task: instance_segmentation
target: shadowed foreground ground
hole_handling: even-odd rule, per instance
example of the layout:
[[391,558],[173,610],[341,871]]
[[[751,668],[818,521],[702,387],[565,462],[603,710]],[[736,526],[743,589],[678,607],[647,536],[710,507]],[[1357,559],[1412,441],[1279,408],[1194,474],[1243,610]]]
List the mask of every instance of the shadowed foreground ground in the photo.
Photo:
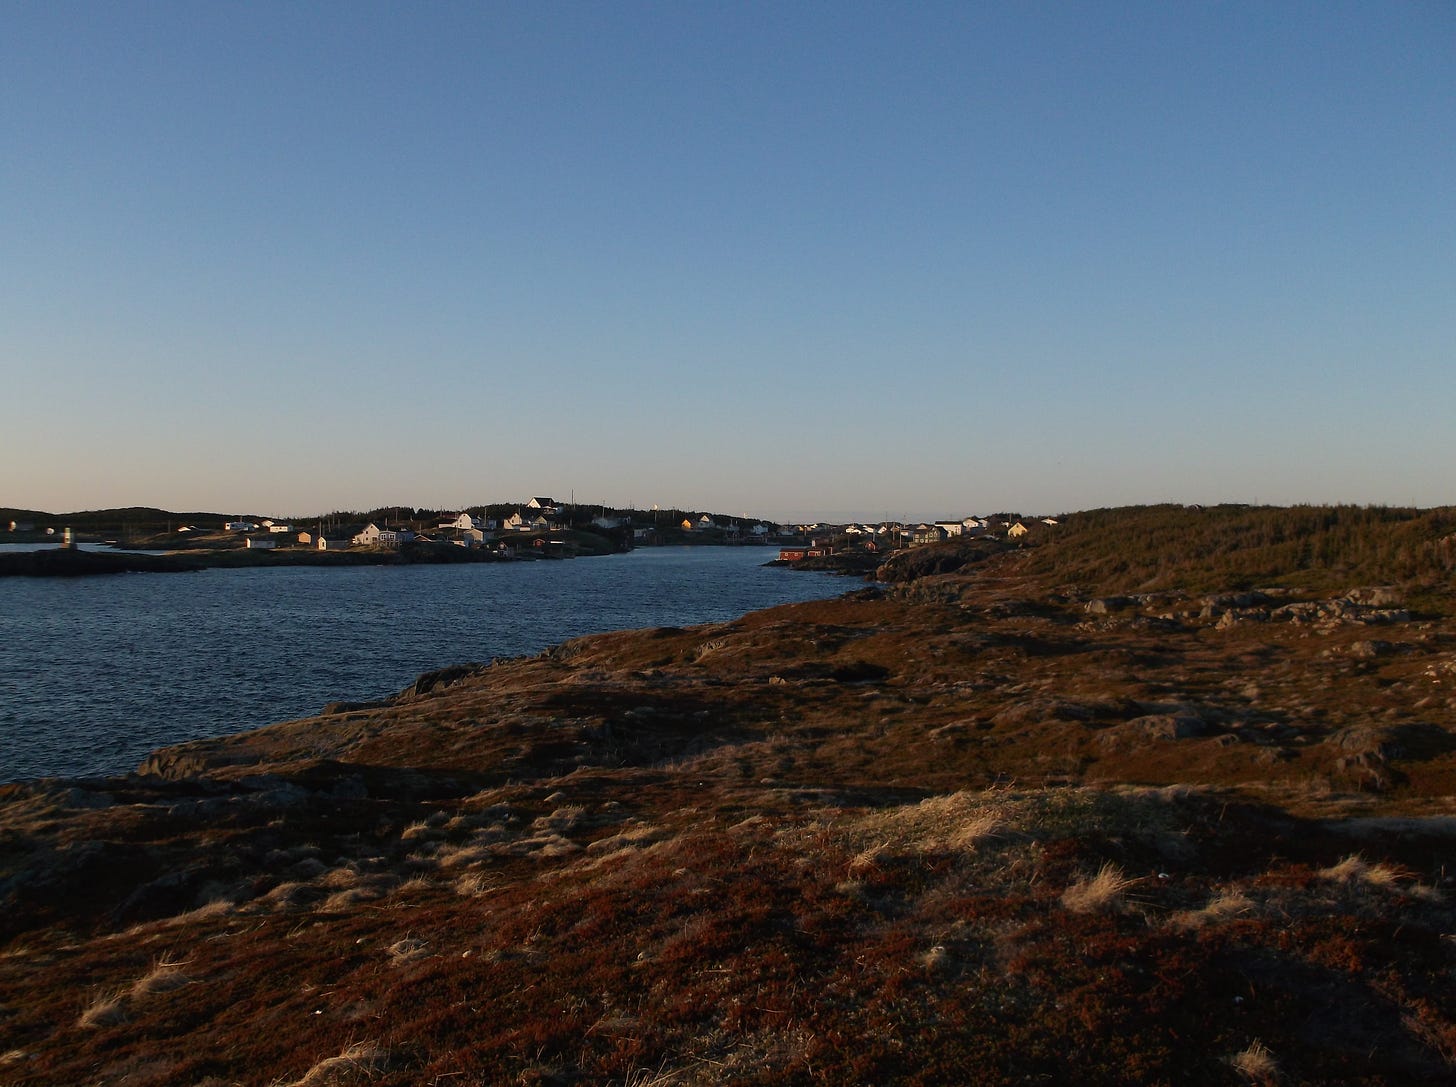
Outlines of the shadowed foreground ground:
[[392,701],[158,752],[139,777],[0,786],[0,1084],[224,1084],[1207,1083],[1436,1083],[1456,1078],[1456,713],[1456,631],[1432,590],[1382,586],[1101,595],[1045,572],[1044,554],[988,548],[943,572],[712,626],[619,633],[574,640],[540,656],[429,676]]

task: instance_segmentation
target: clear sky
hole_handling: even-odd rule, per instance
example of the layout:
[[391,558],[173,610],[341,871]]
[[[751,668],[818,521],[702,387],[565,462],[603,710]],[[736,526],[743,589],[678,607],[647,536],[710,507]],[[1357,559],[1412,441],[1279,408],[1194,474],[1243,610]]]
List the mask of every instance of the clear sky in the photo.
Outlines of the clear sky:
[[313,3],[0,1],[0,504],[57,512],[130,504],[291,516],[391,504],[444,507],[538,496],[789,518],[931,517],[1013,509],[1035,514],[1158,500],[1450,504],[1456,492],[1456,3],[1183,3]]

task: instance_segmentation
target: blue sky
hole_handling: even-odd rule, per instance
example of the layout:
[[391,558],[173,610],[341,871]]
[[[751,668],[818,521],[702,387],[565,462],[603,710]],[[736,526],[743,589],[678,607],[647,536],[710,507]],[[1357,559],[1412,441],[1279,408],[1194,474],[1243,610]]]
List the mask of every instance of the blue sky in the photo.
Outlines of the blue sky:
[[927,517],[1011,509],[1037,514],[1145,501],[1456,503],[1456,5],[1449,3],[954,4],[3,3],[0,79],[0,504],[56,511],[130,504],[290,515],[393,504],[446,507],[541,494],[788,518]]

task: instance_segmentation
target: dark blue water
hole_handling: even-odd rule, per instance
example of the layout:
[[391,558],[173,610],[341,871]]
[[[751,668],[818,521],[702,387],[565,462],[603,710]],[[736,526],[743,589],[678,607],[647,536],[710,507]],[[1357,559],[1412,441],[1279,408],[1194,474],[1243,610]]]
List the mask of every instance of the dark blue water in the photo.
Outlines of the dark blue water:
[[723,621],[772,604],[832,596],[853,587],[840,578],[760,566],[774,554],[766,548],[648,548],[612,557],[481,565],[210,570],[192,574],[138,574],[66,579],[0,578],[0,781],[127,772],[156,747],[315,714],[329,701],[370,699],[396,692],[420,674],[452,664],[529,654],[579,634],[616,629]]

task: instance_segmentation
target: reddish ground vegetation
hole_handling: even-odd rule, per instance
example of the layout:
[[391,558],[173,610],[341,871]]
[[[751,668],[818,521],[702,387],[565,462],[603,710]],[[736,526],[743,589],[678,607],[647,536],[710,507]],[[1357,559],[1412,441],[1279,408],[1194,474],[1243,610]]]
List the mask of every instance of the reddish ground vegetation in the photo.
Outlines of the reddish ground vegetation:
[[0,1083],[266,1084],[1169,1083],[1434,1083],[1456,1075],[1456,912],[1450,856],[1456,833],[1456,634],[1429,583],[1414,614],[1386,595],[1314,590],[1219,599],[1167,591],[1108,599],[1062,583],[1033,551],[1005,551],[943,573],[710,626],[583,637],[536,657],[432,676],[392,701],[157,753],[141,777],[0,786]]

